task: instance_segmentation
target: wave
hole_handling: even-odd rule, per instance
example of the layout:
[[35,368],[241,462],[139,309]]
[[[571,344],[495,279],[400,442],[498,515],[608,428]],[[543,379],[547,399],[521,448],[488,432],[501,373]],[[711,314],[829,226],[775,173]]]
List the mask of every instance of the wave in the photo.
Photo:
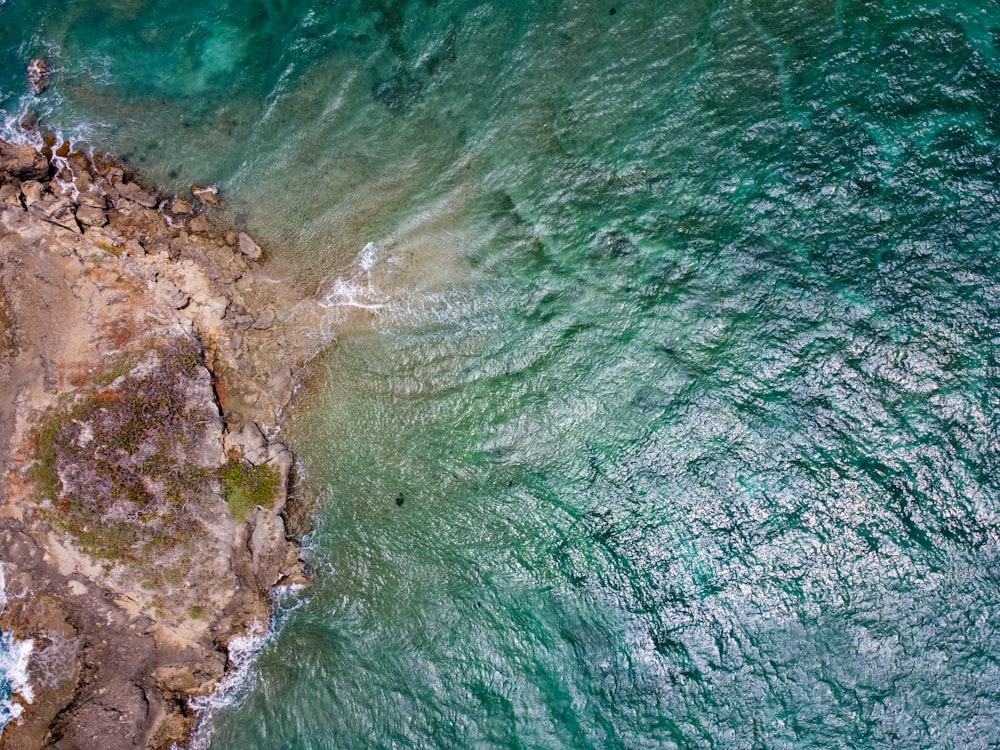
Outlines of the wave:
[[20,717],[25,705],[33,702],[34,694],[28,678],[28,664],[33,648],[33,639],[17,640],[9,633],[2,633],[0,637],[0,728],[4,727],[11,721]]
[[[254,688],[259,677],[257,663],[264,648],[275,639],[291,615],[305,603],[306,598],[300,595],[305,586],[296,585],[275,588],[270,591],[272,617],[267,625],[258,619],[254,619],[246,635],[233,637],[228,644],[229,669],[211,694],[191,700],[190,707],[198,713],[198,723],[187,746],[187,750],[206,750],[210,746],[214,728],[212,719],[218,710],[241,707]],[[181,750],[173,745],[170,750]]]

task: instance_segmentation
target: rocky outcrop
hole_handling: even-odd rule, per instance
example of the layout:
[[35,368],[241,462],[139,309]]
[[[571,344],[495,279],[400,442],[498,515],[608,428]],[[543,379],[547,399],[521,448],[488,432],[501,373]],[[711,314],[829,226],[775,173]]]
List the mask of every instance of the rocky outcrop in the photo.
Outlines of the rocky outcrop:
[[30,91],[35,94],[39,94],[43,92],[48,88],[50,81],[51,70],[48,62],[42,59],[32,59],[28,65],[26,70]]
[[21,180],[37,180],[47,178],[50,166],[48,159],[43,155],[27,145],[13,144],[0,141],[0,170],[6,173],[9,178]]
[[301,329],[315,319],[315,303],[293,297],[293,285],[275,284],[253,265],[264,253],[248,234],[214,230],[218,191],[204,188],[195,201],[165,199],[117,165],[50,143],[44,151],[0,142],[0,474],[0,562],[7,585],[0,609],[0,629],[35,641],[29,669],[35,699],[0,737],[0,748],[163,748],[185,739],[195,720],[189,700],[212,691],[226,670],[228,642],[268,616],[268,589],[307,582],[297,546],[288,533],[289,495],[294,482],[294,457],[286,446],[270,438],[296,386],[296,374],[314,354],[315,340]]

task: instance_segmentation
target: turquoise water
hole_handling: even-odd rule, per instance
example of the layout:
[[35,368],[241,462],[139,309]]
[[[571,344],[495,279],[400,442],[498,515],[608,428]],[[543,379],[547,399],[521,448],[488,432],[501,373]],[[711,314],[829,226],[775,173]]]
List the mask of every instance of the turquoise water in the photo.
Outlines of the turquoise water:
[[[31,3],[9,0],[0,7],[0,103],[11,121],[32,106],[54,130],[113,151],[165,186],[219,182],[235,220],[265,240],[295,282],[325,293],[347,327],[321,361],[287,428],[325,500],[309,542],[316,581],[262,652],[253,680],[211,722],[211,748],[986,748],[1000,745],[1000,421],[1000,264],[996,196],[1000,194],[1000,6],[969,2],[625,2],[475,3],[457,0],[394,2]],[[23,64],[38,54],[55,62],[53,88],[37,101],[24,94]]]
[[[15,639],[10,633],[0,632],[0,730],[23,713],[24,702],[31,703],[33,699],[33,693],[26,671],[33,644],[31,640],[23,641]],[[4,603],[2,587],[0,587],[0,604]],[[2,573],[0,574],[0,585],[3,581]]]

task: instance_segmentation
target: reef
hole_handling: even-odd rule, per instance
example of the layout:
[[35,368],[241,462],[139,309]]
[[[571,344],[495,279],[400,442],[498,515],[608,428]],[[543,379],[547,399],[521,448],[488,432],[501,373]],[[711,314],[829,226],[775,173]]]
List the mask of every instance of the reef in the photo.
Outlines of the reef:
[[305,585],[309,581],[291,527],[299,498],[294,455],[277,437],[282,412],[292,397],[299,374],[319,345],[309,334],[322,310],[261,270],[269,255],[252,237],[224,225],[216,189],[194,187],[189,198],[161,195],[114,161],[49,140],[42,149],[0,141],[0,505],[0,630],[34,642],[28,669],[33,695],[21,696],[24,712],[0,735],[0,750],[52,747],[163,748],[186,742],[197,720],[194,699],[212,694],[231,665],[228,650],[233,640],[267,623],[273,589]]

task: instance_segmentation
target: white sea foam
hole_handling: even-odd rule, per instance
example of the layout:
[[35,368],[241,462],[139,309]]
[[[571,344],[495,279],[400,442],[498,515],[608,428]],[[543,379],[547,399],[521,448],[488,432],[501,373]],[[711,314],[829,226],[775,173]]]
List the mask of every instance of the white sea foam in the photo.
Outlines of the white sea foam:
[[[269,593],[272,607],[272,615],[270,627],[255,618],[245,636],[237,636],[231,639],[228,648],[229,663],[228,670],[210,695],[194,699],[190,705],[198,714],[198,724],[185,750],[206,750],[210,745],[213,732],[212,718],[216,711],[227,708],[240,708],[256,684],[259,674],[257,667],[258,658],[266,645],[276,636],[288,619],[306,600],[298,594],[306,587],[297,586],[273,587]],[[181,750],[175,744],[170,750]]]
[[436,291],[418,288],[409,288],[398,283],[399,261],[393,254],[383,251],[374,242],[369,242],[361,250],[351,271],[332,280],[319,302],[328,317],[315,335],[332,339],[336,329],[359,311],[369,313],[371,326],[379,330],[434,324],[465,324],[475,319],[480,307],[474,294],[457,290],[451,287]]
[[0,730],[12,720],[19,718],[23,711],[25,704],[32,704],[34,696],[33,691],[29,683],[28,666],[33,647],[33,639],[17,640],[10,634],[0,634]]
[[[255,680],[255,666],[257,658],[269,639],[268,630],[260,620],[254,619],[246,635],[233,637],[228,646],[229,663],[227,672],[209,695],[191,700],[191,706],[199,715],[199,721],[188,746],[189,750],[203,750],[209,747],[212,735],[212,715],[221,708],[230,707],[239,707],[245,700]],[[177,746],[173,745],[170,750],[180,750]]]

